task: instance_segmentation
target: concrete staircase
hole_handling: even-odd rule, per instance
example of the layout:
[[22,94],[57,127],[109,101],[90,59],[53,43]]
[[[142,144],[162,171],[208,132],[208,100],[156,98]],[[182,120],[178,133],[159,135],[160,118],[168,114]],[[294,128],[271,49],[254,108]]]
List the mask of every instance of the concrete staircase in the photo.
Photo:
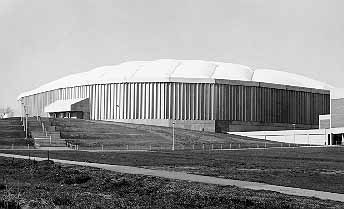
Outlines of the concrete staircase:
[[38,120],[35,116],[34,118],[29,118],[28,121],[28,127],[32,137],[34,140],[35,146],[36,148],[51,147],[66,147],[66,143],[64,139],[61,139],[60,133],[61,132],[57,131],[55,126],[51,126],[51,124],[47,118],[38,118]]

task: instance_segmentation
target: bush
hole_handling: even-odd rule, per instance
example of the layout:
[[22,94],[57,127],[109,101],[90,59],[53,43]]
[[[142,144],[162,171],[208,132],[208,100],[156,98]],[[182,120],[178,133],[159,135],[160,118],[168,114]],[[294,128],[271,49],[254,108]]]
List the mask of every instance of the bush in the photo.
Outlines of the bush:
[[6,189],[6,185],[2,183],[0,183],[0,191],[3,190],[5,190]]
[[114,187],[120,187],[129,186],[130,184],[130,182],[125,178],[118,178],[120,179],[112,180],[112,182],[111,182]]
[[73,201],[70,194],[66,193],[58,193],[60,194],[55,194],[52,199],[52,200],[54,204],[59,206],[63,205],[68,206],[72,204],[73,202]]
[[64,180],[64,184],[65,183],[69,185],[74,184],[83,184],[89,181],[92,178],[89,175],[85,174],[77,174],[79,175],[72,176]]
[[0,200],[0,208],[13,209],[21,209],[20,205],[16,202],[13,200],[8,201],[4,200]]

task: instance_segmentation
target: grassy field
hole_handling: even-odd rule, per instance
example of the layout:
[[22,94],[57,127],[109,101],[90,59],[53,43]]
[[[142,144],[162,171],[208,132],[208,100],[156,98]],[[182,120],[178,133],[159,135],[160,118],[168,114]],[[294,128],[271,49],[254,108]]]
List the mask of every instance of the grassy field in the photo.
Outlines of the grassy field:
[[262,191],[253,191],[226,186],[226,187],[181,181],[177,181],[154,177],[123,174],[84,167],[68,166],[63,166],[54,164],[50,161],[36,162],[32,161],[7,158],[0,158],[0,208],[14,208],[18,209],[25,208],[27,209],[32,208],[109,208],[203,208],[272,209],[319,209],[328,208],[339,209],[344,208],[344,203],[284,195],[277,193]]
[[[158,152],[103,152],[97,153],[74,151],[54,151],[50,152],[50,157],[53,158],[102,163],[134,166],[157,169],[184,171],[190,173],[234,179],[261,182],[270,184],[333,192],[340,193],[344,193],[344,186],[343,182],[344,174],[344,147],[333,147],[329,148],[304,148],[253,150],[231,151],[206,151],[208,152],[194,151]],[[31,155],[46,157],[48,152],[36,151],[31,151]],[[29,151],[6,151],[6,153],[10,153],[27,155]]]

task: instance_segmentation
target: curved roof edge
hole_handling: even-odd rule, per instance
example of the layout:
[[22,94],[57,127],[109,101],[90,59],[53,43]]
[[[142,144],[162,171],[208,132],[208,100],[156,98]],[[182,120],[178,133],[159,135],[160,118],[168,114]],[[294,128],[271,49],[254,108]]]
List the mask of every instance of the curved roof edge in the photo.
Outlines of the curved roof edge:
[[248,81],[268,83],[309,88],[318,89],[329,90],[334,88],[325,83],[318,81],[299,75],[281,71],[264,69],[258,69],[254,70],[244,65],[228,63],[197,60],[185,60],[162,59],[151,61],[137,61],[125,62],[119,65],[99,67],[89,71],[80,73],[72,74],[43,85],[31,91],[25,92],[19,95],[17,99],[19,100],[23,97],[52,90],[63,88],[87,85],[113,83],[138,82],[173,82],[173,80],[183,80],[186,82],[198,81],[199,82],[211,82],[215,79],[229,80]]

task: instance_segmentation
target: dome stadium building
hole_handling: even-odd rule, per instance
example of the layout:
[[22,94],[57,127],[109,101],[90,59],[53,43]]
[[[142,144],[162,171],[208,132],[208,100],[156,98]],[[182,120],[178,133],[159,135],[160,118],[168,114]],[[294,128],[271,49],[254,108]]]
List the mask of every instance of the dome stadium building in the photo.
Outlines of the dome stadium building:
[[44,85],[36,89],[21,94],[18,99],[21,103],[23,112],[27,112],[30,116],[69,117],[96,120],[108,120],[120,122],[166,126],[174,125],[181,128],[217,132],[270,130],[299,129],[315,129],[319,127],[319,115],[325,115],[330,113],[330,94],[329,87],[325,84],[302,76],[279,71],[264,69],[252,69],[242,65],[227,63],[192,60],[170,60],[165,59],[153,61],[140,61],[128,62],[114,66],[106,66],[94,69],[90,71],[67,76]]

